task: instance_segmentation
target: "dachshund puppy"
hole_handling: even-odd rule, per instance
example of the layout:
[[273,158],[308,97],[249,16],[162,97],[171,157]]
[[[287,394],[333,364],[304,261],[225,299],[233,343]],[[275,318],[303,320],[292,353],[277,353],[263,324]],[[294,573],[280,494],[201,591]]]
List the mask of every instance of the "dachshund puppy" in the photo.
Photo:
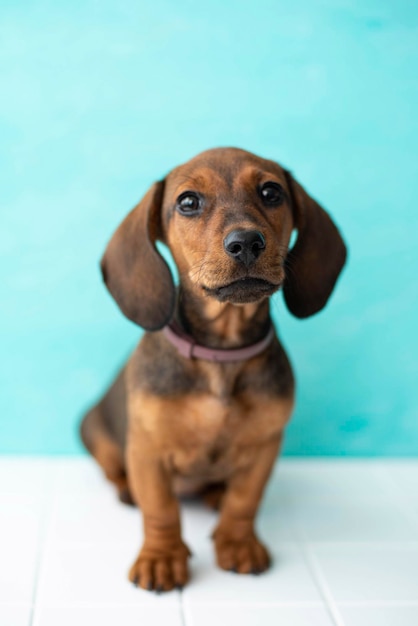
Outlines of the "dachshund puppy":
[[[145,541],[128,575],[131,581],[145,589],[161,591],[183,586],[188,581],[188,549],[181,536],[178,496],[201,494],[221,510],[213,538],[218,566],[226,570],[257,574],[269,568],[270,555],[255,533],[254,521],[265,486],[281,446],[283,432],[294,406],[294,381],[289,361],[274,331],[269,312],[269,297],[281,288],[288,308],[298,318],[310,316],[324,308],[346,260],[346,247],[330,216],[312,199],[290,173],[276,163],[232,147],[206,151],[170,172],[164,180],[155,183],[119,226],[106,249],[101,265],[105,284],[125,316],[148,331],[105,396],[85,417],[81,426],[82,441],[117,488],[121,501],[136,503],[142,509]],[[169,247],[179,272],[179,285],[176,290],[169,268],[155,246],[158,239]],[[292,230],[297,230],[297,240],[289,251]]]

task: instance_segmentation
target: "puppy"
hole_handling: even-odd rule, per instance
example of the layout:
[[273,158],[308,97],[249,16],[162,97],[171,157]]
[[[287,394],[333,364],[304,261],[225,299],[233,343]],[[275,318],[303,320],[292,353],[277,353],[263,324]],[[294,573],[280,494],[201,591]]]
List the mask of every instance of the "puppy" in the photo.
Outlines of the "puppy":
[[[276,163],[233,147],[208,150],[170,172],[164,180],[156,182],[115,231],[101,262],[104,282],[124,315],[147,331],[107,394],[84,418],[80,429],[83,442],[117,488],[121,501],[136,503],[142,509],[145,541],[129,573],[129,580],[147,590],[166,591],[187,583],[189,551],[181,536],[178,496],[201,494],[221,511],[213,537],[218,566],[226,570],[257,574],[269,568],[269,553],[255,533],[254,522],[266,482],[279,452],[285,428],[294,406],[294,379],[289,361],[274,331],[269,311],[269,297],[281,288],[288,308],[299,319],[312,315],[324,308],[346,260],[346,247],[330,216],[311,198],[290,173]],[[158,239],[168,246],[179,271],[179,285],[176,290],[170,270],[155,246]],[[297,230],[297,240],[289,251],[292,230]]]

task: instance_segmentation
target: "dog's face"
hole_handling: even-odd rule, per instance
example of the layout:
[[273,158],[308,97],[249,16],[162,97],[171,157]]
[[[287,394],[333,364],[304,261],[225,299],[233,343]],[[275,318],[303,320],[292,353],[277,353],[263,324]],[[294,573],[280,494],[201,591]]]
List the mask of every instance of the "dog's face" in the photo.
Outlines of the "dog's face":
[[182,281],[194,287],[196,292],[223,302],[239,304],[257,301],[275,292],[282,284],[285,277],[284,266],[293,225],[290,192],[287,186],[285,173],[277,164],[236,149],[220,149],[206,152],[172,171],[166,178],[163,205],[162,223],[165,240],[168,244],[178,267]]
[[[179,270],[180,279],[185,287],[204,297],[238,305],[261,300],[283,286],[287,306],[294,315],[305,318],[324,307],[346,259],[346,250],[338,230],[328,215],[287,172],[276,163],[235,148],[220,148],[205,152],[171,171],[164,181],[155,184],[119,227],[110,242],[102,260],[103,275],[110,292],[127,317],[149,330],[157,330],[169,322],[174,310],[175,294],[170,271],[154,246],[157,238],[168,244]],[[298,230],[297,242],[289,252],[288,247],[293,228]]]

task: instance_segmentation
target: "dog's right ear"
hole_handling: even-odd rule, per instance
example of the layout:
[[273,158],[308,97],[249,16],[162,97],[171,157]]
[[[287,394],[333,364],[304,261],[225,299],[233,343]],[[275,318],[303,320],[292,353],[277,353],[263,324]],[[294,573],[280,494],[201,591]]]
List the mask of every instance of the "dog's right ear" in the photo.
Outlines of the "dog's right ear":
[[175,301],[175,292],[173,280],[168,266],[156,249],[155,242],[162,236],[161,219],[161,208],[164,191],[164,180],[154,184],[135,208],[130,212],[117,229],[110,241],[101,261],[101,268],[104,281],[109,291],[126,317],[147,330],[159,330],[169,322],[173,314]]

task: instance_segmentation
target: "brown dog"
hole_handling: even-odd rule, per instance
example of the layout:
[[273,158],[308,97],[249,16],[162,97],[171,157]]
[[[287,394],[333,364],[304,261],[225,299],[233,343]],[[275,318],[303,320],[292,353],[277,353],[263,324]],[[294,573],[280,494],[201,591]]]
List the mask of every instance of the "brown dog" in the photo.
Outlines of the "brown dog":
[[[286,354],[271,328],[268,297],[282,286],[287,307],[297,318],[311,316],[325,306],[346,259],[346,247],[330,217],[281,166],[236,148],[212,149],[177,167],[151,189],[117,229],[102,259],[102,271],[107,287],[124,314],[148,331],[105,397],[84,418],[81,429],[83,442],[116,486],[123,501],[133,501],[142,508],[145,542],[128,575],[131,581],[146,589],[167,590],[187,583],[189,550],[182,540],[177,496],[201,493],[220,507],[220,520],[213,535],[219,567],[241,573],[260,573],[269,566],[269,554],[254,532],[254,520],[266,482],[279,451],[285,426],[291,415],[294,402],[294,380]],[[156,239],[167,243],[179,271],[180,283],[176,291],[169,269],[155,247]],[[288,247],[293,228],[298,230],[297,242],[289,252]]]

